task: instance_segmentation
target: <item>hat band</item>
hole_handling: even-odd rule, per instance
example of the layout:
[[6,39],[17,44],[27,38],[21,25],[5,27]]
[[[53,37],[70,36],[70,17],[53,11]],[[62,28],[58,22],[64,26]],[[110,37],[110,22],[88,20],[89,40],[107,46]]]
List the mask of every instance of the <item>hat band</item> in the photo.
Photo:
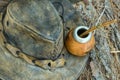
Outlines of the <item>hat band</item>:
[[8,51],[10,51],[10,53],[16,57],[20,58],[24,60],[30,64],[38,66],[44,69],[49,69],[53,68],[62,67],[65,65],[65,60],[63,55],[61,54],[59,58],[54,61],[52,60],[41,60],[36,58],[32,56],[30,56],[24,53],[19,49],[15,47],[8,43],[7,42],[6,38],[4,36],[3,32],[3,28],[4,27],[0,26],[0,36],[2,39],[3,44]]

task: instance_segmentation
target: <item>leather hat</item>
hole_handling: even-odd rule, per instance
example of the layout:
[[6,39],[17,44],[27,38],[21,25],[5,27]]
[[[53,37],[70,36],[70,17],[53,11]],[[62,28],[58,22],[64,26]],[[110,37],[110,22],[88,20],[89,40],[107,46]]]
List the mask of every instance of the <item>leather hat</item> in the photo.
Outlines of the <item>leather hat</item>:
[[83,57],[77,57],[73,55],[69,54],[64,45],[64,42],[66,38],[67,33],[74,27],[79,25],[83,25],[83,23],[79,15],[72,6],[72,4],[67,0],[13,0],[7,7],[6,11],[3,15],[2,20],[2,25],[0,25],[0,79],[7,80],[73,80],[77,79],[85,66],[86,63],[88,58],[88,55],[87,55]]

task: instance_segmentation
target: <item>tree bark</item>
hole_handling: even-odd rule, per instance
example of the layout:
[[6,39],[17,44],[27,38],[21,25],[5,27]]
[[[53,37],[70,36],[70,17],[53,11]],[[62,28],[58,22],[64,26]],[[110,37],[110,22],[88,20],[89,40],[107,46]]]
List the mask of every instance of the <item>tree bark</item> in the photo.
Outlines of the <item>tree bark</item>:
[[[119,55],[120,47],[120,0],[90,0],[89,5],[84,5],[84,2],[80,3],[81,6],[82,4],[82,8],[78,6],[78,7],[75,8],[78,10],[80,10],[81,17],[84,22],[87,26],[93,26],[106,21],[113,19],[117,19],[118,21],[118,22],[109,26],[110,27],[100,29],[95,31],[95,34],[96,44],[94,48],[90,53],[90,55],[88,63],[84,71],[80,76],[78,80],[86,80],[84,79],[91,80],[120,80],[120,53]],[[75,3],[82,0],[69,0],[72,1],[74,3]],[[1,11],[4,8],[0,8]],[[24,66],[27,63],[23,63]],[[2,3],[0,6],[3,5]],[[3,3],[6,4],[6,2]],[[9,66],[8,63],[7,66]],[[10,78],[9,75],[8,78]],[[0,50],[2,51],[1,48]],[[5,76],[7,75],[2,75]],[[52,76],[54,77],[53,74]],[[2,74],[1,72],[0,74]],[[69,22],[68,23],[69,25]]]
[[[120,27],[119,29],[120,23],[120,1],[118,0],[96,0],[98,1],[92,0],[92,4],[88,4],[91,5],[91,9],[93,7],[95,9],[92,9],[94,11],[94,15],[96,15],[93,20],[92,23],[94,25],[96,25],[96,23],[101,23],[109,20],[116,19],[118,20],[118,22],[114,24],[111,24],[109,27],[100,29],[95,31],[95,35],[96,43],[95,48],[91,51],[89,64],[86,66],[91,68],[86,69],[84,74],[78,79],[81,80],[85,77],[83,76],[89,74],[85,72],[88,72],[90,69],[91,73],[90,76],[87,77],[87,80],[105,80],[120,80],[120,57],[119,53],[120,49]],[[101,5],[101,9],[100,7]]]

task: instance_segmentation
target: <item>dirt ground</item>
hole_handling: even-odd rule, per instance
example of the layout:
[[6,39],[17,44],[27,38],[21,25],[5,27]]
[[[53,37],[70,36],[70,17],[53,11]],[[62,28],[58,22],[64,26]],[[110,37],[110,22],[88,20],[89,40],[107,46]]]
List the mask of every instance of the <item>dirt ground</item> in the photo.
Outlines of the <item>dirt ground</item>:
[[94,26],[106,21],[110,20],[117,19],[117,23],[113,24],[106,28],[101,28],[103,29],[96,30],[95,35],[96,41],[96,45],[93,51],[91,51],[89,60],[87,64],[83,74],[82,73],[78,80],[120,80],[120,46],[120,12],[120,1],[118,0],[84,0],[79,2],[75,4],[74,3],[74,7],[82,13],[84,13],[80,15],[84,17],[82,18],[86,20],[86,25],[91,26],[89,27]]
[[[95,31],[96,46],[95,47],[90,53],[90,56],[87,64],[85,68],[83,73],[80,76],[78,80],[120,80],[120,0],[81,0],[78,2],[73,4],[73,5],[80,13],[83,20],[85,21],[86,25],[90,27],[95,26],[103,22],[105,22],[109,20],[117,19],[117,23],[113,24],[106,28],[102,28]],[[4,7],[5,9],[10,0],[0,0],[0,12],[4,11]]]

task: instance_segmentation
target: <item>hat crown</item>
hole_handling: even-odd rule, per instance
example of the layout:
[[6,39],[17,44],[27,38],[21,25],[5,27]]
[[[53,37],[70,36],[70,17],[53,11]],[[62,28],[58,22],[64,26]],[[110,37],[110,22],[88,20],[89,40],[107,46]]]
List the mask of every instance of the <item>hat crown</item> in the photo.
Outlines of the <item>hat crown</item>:
[[49,1],[45,0],[18,0],[20,1],[13,2],[8,5],[6,14],[4,19],[5,33],[4,33],[9,43],[10,43],[15,46],[19,48],[25,53],[32,56],[39,58],[51,59],[55,59],[60,53],[62,49],[63,45],[63,27],[62,22],[59,16],[59,15],[53,6]]

